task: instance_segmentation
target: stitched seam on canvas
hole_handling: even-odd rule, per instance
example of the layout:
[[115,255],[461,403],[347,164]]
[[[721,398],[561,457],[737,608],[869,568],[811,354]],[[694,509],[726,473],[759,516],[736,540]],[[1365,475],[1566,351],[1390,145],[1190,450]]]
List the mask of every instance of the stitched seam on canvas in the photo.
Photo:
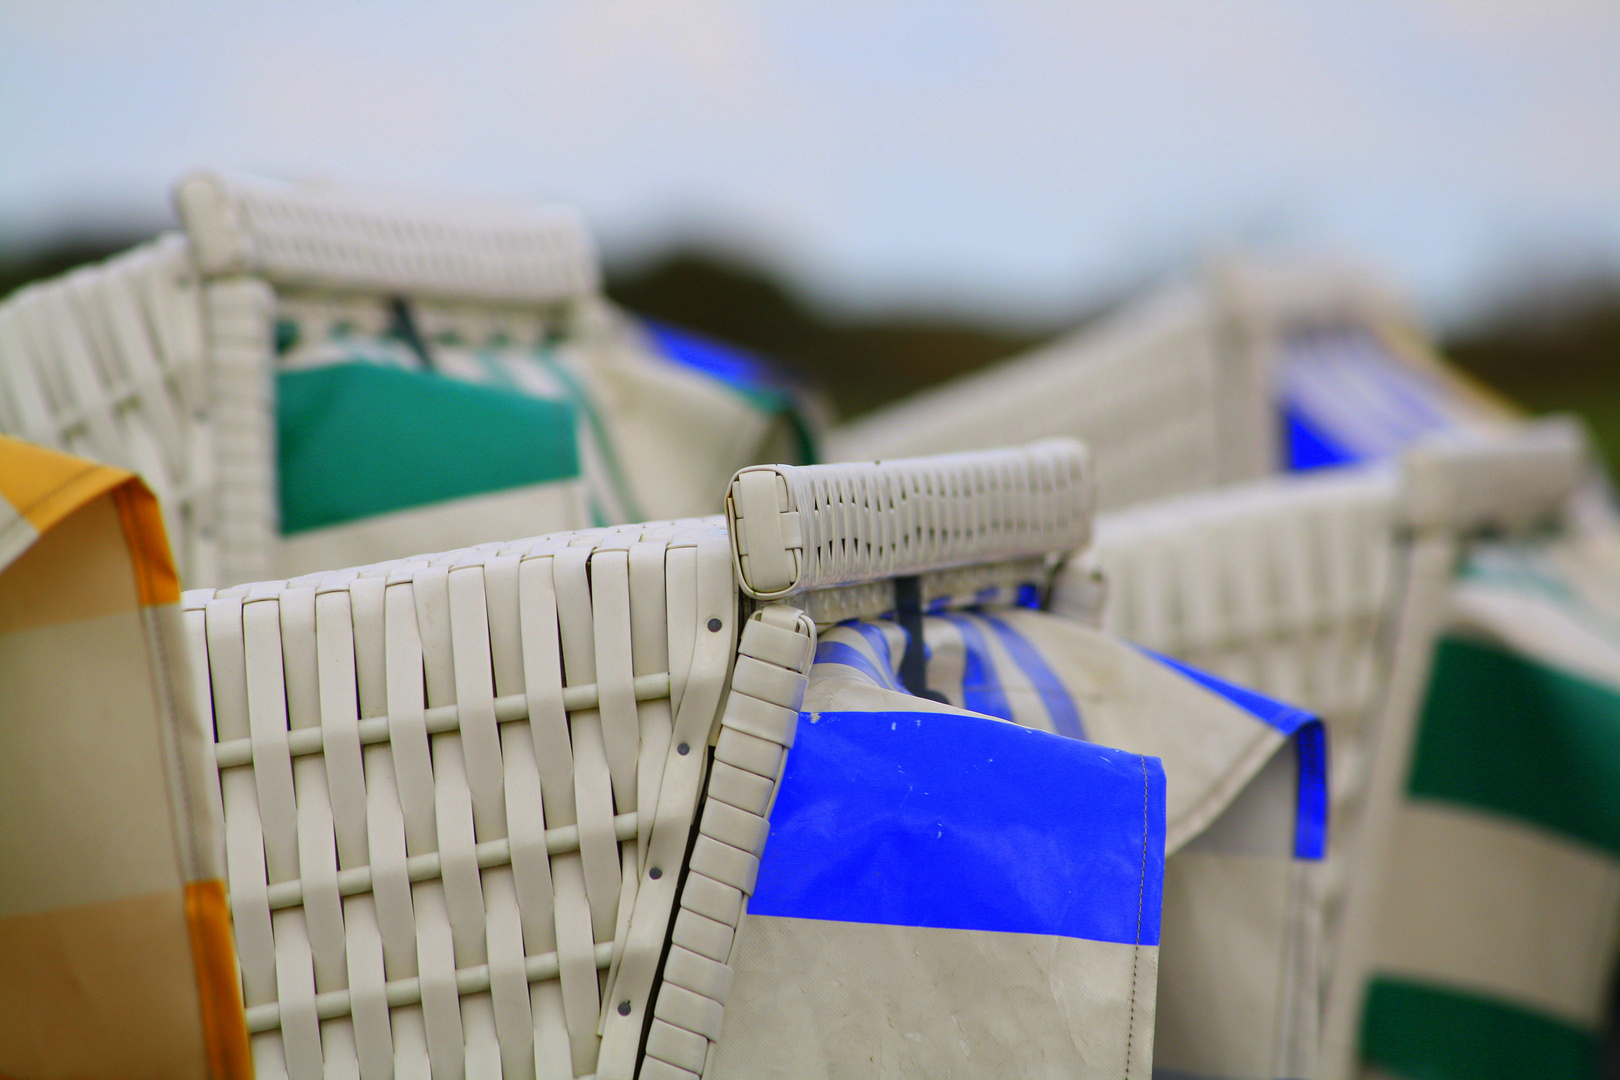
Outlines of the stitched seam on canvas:
[[136,509],[133,504],[135,493],[128,485],[122,485],[112,491],[112,496],[126,544],[130,550],[131,560],[138,584],[138,597],[143,608],[156,604],[156,587],[151,562],[154,558],[164,558],[168,553],[158,551],[140,525]]
[[1150,798],[1150,789],[1146,758],[1139,756],[1144,780],[1142,858],[1139,882],[1135,948],[1133,952],[1132,978],[1124,1068],[1124,1075],[1128,1080],[1131,1071],[1132,1051],[1134,1040],[1134,1028],[1141,943],[1142,911],[1145,887],[1146,863],[1148,848],[1148,813]]
[[1304,946],[1304,911],[1308,903],[1308,881],[1296,863],[1290,869],[1287,912],[1288,923],[1277,974],[1277,985],[1284,989],[1275,1003],[1274,1025],[1275,1043],[1273,1047],[1274,1071],[1277,1075],[1291,1075],[1295,1073],[1292,1050],[1297,1035],[1298,1015],[1295,1007],[1301,996],[1299,975],[1302,967]]

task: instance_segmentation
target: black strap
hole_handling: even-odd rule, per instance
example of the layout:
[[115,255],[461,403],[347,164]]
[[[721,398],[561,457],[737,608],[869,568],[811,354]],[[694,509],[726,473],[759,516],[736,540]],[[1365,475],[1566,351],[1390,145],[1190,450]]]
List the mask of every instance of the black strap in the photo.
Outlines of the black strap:
[[420,333],[408,304],[403,297],[394,297],[389,302],[390,321],[388,333],[402,342],[414,352],[428,371],[436,371],[436,366],[424,340]]
[[906,636],[906,642],[900,665],[900,679],[906,690],[915,696],[943,703],[948,703],[943,694],[932,690],[926,685],[927,652],[924,640],[920,577],[907,576],[894,579],[895,597],[897,620]]

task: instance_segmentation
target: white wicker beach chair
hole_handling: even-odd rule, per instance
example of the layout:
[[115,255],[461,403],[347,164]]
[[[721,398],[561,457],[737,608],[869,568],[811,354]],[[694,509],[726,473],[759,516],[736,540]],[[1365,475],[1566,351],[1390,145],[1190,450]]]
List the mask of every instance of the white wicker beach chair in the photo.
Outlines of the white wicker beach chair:
[[[1324,1076],[1341,1077],[1351,1068],[1390,831],[1409,766],[1413,733],[1455,569],[1468,537],[1486,529],[1518,529],[1554,514],[1579,479],[1582,445],[1577,430],[1551,422],[1500,441],[1456,436],[1431,442],[1408,454],[1402,471],[1382,468],[1291,477],[1136,509],[1100,519],[1092,557],[1108,582],[1101,623],[1126,638],[1318,712],[1328,724],[1332,749],[1332,823],[1325,910],[1327,991]],[[1052,609],[1096,618],[1098,583],[1077,563],[1054,586]]]
[[[775,596],[817,587],[840,603],[895,576],[947,581],[1011,578],[1085,538],[1084,479],[1075,447],[1062,445],[914,463],[805,470],[817,500],[778,508],[774,472],[745,472],[737,482],[731,537],[720,518],[568,533],[284,581],[186,593],[183,603],[199,698],[211,709],[223,799],[230,899],[257,1076],[492,1075],[686,1077],[704,1072],[730,987],[734,937],[765,841],[765,819],[797,719],[814,640],[813,618]],[[733,566],[754,582],[787,578],[741,609]],[[774,512],[746,510],[759,488]],[[796,535],[804,545],[795,556],[779,543]]]
[[[175,197],[185,229],[109,261],[27,288],[0,305],[0,431],[139,471],[160,496],[187,584],[216,585],[402,556],[422,548],[463,546],[486,537],[714,511],[713,495],[742,464],[793,452],[792,423],[668,354],[601,297],[595,255],[579,216],[563,208],[469,206],[200,174],[182,180]],[[462,386],[447,396],[437,375]]]
[[[880,720],[883,730],[927,729],[922,696],[1073,740],[1161,759],[1168,786],[1164,840],[1166,889],[1163,922],[1133,942],[1163,974],[1155,1007],[1155,1067],[1174,1075],[1313,1076],[1319,1028],[1319,870],[1328,811],[1322,724],[1301,710],[1145,654],[1069,619],[1026,607],[1044,590],[1048,567],[1038,562],[900,589],[881,583],[805,599],[822,630],[805,710],[836,731],[849,725],[847,712]],[[907,994],[877,999],[876,1015],[915,1033],[926,1029],[924,1001],[961,1023],[956,1039],[981,1029],[992,979],[931,969],[923,959],[952,954],[970,970],[1011,945],[981,933],[987,924],[938,900],[926,911],[828,895],[835,890],[859,895],[873,871],[897,879],[903,871],[887,865],[820,881],[775,861],[792,852],[819,852],[822,834],[858,851],[874,830],[849,823],[833,830],[825,802],[796,798],[789,780],[785,810],[767,854],[737,976],[748,989],[719,1058],[725,1075],[749,1076],[731,1057],[749,1046],[747,1062],[774,1076],[795,1053],[819,1062],[834,1033],[859,1029],[846,997],[819,991],[822,979],[870,992],[884,980],[848,957],[862,948],[883,957],[893,979],[905,979]],[[754,502],[804,504],[818,495],[806,481],[833,471],[775,468],[743,473],[761,488]],[[1064,1058],[1031,1021],[1024,1058],[976,1060],[985,1074],[1018,1074],[1040,1060],[1062,1074]],[[798,573],[773,537],[764,550],[782,559],[782,571],[742,569],[744,588],[773,595]],[[1089,941],[1085,963],[1100,987],[1134,939]],[[921,769],[905,775],[921,815],[953,783]],[[839,767],[861,773],[870,753],[796,757],[789,770]],[[955,783],[967,783],[1003,753],[964,750],[954,770]],[[953,928],[962,943],[938,931],[830,929],[815,920]],[[1001,979],[1006,1009],[1028,1016],[1032,991],[1024,981]],[[920,1074],[937,1074],[941,1065],[896,1038],[894,1051]],[[1063,967],[1024,972],[1060,997],[1072,993]],[[771,980],[787,956],[817,973],[788,988]],[[805,534],[802,559],[849,557]],[[983,886],[964,872],[944,894],[974,897]],[[1002,929],[1040,932],[1050,924],[1034,918]],[[1050,852],[1040,839],[1025,835],[1020,848]],[[1078,892],[1067,897],[1076,912],[1089,906]],[[1035,793],[1011,793],[1014,803],[1043,798]],[[1028,880],[1011,891],[1035,895]],[[1099,894],[1110,875],[1097,868]],[[1046,945],[1024,946],[1045,957]]]

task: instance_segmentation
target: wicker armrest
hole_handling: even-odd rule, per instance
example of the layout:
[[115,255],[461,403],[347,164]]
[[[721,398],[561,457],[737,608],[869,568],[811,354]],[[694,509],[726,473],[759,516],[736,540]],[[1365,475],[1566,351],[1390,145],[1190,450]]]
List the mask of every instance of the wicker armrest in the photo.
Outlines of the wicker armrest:
[[814,466],[762,466],[741,471],[730,486],[726,505],[739,584],[744,593],[761,601],[795,597],[820,625],[895,610],[894,580],[920,577],[918,600],[924,605],[945,597],[971,595],[990,587],[1044,583],[1054,554],[1084,547],[1089,537],[1093,484],[1085,449],[1072,440],[1054,439],[1025,447],[880,462]]
[[206,276],[253,274],[283,284],[528,304],[564,301],[595,290],[600,282],[595,253],[581,216],[567,207],[449,207],[396,199],[391,202],[336,190],[198,172],[179,182],[175,198],[200,270]]

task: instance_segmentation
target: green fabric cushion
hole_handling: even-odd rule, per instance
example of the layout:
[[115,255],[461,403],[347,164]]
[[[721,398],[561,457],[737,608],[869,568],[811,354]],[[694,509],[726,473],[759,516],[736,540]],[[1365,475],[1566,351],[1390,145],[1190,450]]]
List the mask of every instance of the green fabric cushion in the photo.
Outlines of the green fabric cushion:
[[289,534],[462,497],[577,477],[580,473],[573,406],[567,402],[546,400],[504,388],[470,384],[428,372],[357,362],[283,371],[277,377],[278,454],[282,532]]

